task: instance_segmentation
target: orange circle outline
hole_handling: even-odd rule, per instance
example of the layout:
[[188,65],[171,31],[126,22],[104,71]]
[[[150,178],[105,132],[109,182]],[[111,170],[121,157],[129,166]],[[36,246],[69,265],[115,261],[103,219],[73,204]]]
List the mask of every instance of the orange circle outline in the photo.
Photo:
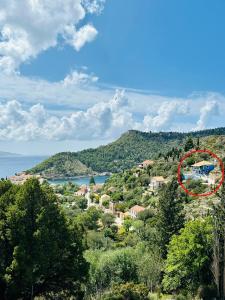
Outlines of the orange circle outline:
[[[221,159],[214,153],[209,150],[202,150],[198,149],[200,150],[192,150],[182,157],[179,163],[178,168],[177,175],[179,184],[186,193],[192,196],[197,197],[204,197],[209,196],[217,192],[221,186],[224,180],[224,165]],[[181,180],[181,168],[182,164],[186,158],[190,157],[193,153],[207,153],[218,160],[221,168],[222,177],[219,183],[215,189],[210,192],[199,194],[193,193],[186,188],[183,184]]]

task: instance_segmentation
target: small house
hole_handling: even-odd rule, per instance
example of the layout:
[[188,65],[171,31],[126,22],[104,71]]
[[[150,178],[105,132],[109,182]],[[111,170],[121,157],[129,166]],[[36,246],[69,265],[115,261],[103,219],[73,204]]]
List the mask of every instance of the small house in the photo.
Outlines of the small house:
[[145,208],[145,207],[137,205],[136,205],[132,207],[131,206],[129,213],[130,211],[130,216],[133,218],[137,218],[138,214],[146,209]]
[[76,196],[85,196],[85,195],[88,191],[88,189],[86,185],[82,185],[78,191],[76,192],[75,193]]
[[138,165],[138,167],[143,169],[144,168],[148,168],[146,167],[151,166],[155,163],[154,162],[153,160],[146,160],[144,161]]
[[193,173],[195,173],[197,175],[207,175],[212,171],[213,171],[215,167],[213,163],[203,160],[205,161],[201,161],[196,163],[191,166],[192,168]]
[[152,177],[150,182],[149,187],[153,190],[155,190],[161,187],[165,184],[165,180],[163,176],[156,176]]
[[109,203],[109,209],[112,214],[115,214],[116,210],[115,207],[115,203],[111,201]]
[[103,187],[103,184],[96,184],[91,187],[92,192],[96,193],[101,191]]

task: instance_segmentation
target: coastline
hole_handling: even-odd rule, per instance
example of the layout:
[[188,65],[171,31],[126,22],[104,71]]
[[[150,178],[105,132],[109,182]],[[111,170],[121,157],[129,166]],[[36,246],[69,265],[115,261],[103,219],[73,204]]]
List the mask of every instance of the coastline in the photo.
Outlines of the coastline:
[[97,176],[101,177],[102,175],[102,177],[106,176],[110,176],[114,173],[108,172],[104,172],[102,173],[98,173],[82,175],[72,176],[60,176],[48,177],[40,175],[46,180],[52,181],[63,180],[71,180],[83,178],[89,177],[90,179],[93,175],[93,177]]

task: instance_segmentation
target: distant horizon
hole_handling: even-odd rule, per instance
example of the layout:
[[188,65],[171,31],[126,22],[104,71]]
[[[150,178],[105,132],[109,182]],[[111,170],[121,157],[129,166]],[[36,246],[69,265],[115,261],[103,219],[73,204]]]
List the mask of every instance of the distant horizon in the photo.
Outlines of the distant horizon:
[[211,1],[198,2],[194,0],[184,1],[175,0],[171,2],[146,0],[91,0],[23,1],[7,0],[0,3],[0,116],[0,150],[27,154],[50,154],[69,150],[76,151],[109,143],[130,129],[144,131],[169,131],[186,132],[224,126],[225,104],[225,43],[224,20],[225,1],[219,0],[215,6]]
[[224,128],[225,130],[225,127],[215,127],[213,128],[207,128],[202,130],[194,131],[185,131],[187,132],[181,131],[148,131],[148,132],[132,129],[130,129],[124,132],[118,137],[112,140],[105,143],[100,143],[100,144],[95,146],[95,147],[87,147],[74,151],[71,149],[54,152],[44,153],[39,153],[41,154],[35,153],[31,154],[25,153],[13,153],[9,151],[2,151],[0,148],[0,159],[1,157],[1,153],[9,154],[13,156],[14,154],[14,157],[18,155],[19,156],[38,157],[48,157],[56,154],[62,152],[76,152],[88,149],[95,149],[101,146],[104,146],[117,140],[123,135],[130,131],[135,131],[147,133],[175,133],[186,134],[190,133],[203,132],[207,130],[223,129]]

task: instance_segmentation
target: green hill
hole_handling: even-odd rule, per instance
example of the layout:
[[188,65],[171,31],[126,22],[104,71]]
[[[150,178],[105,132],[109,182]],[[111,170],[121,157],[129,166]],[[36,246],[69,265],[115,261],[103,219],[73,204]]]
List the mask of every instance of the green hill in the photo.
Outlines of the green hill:
[[84,164],[78,160],[70,153],[69,153],[63,152],[65,153],[59,153],[47,159],[32,169],[27,172],[32,174],[39,173],[48,178],[72,177],[74,176],[87,175],[92,173],[93,171]]
[[40,173],[48,177],[70,177],[80,175],[90,174],[94,172],[116,172],[130,168],[136,164],[146,159],[154,159],[158,157],[159,153],[163,154],[168,152],[171,148],[182,146],[185,140],[188,136],[197,137],[218,136],[225,135],[225,128],[218,128],[216,129],[212,129],[187,133],[169,132],[149,133],[132,130],[125,133],[117,140],[105,146],[101,146],[97,148],[84,150],[77,152],[67,152],[59,153],[49,158],[28,171],[30,173]]

